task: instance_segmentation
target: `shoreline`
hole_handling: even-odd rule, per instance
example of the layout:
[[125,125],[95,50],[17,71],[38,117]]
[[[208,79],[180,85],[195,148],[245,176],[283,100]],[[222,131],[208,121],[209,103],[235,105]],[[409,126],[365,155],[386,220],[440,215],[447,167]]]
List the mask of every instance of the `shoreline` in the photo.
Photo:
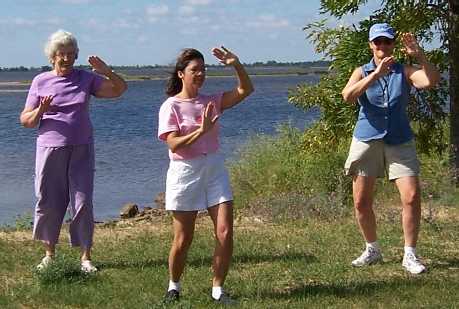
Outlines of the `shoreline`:
[[[252,77],[276,77],[299,76],[319,76],[327,73],[325,72],[279,72],[277,73],[249,73],[248,75]],[[19,87],[30,86],[32,80],[8,80],[6,81],[0,81],[0,92],[21,92],[24,90],[18,89],[11,89],[5,87]],[[133,75],[123,74],[122,72],[118,72],[121,77],[126,81],[133,82],[148,81],[146,80],[159,81],[166,80],[169,78],[167,76],[157,75]],[[233,78],[236,76],[233,74],[208,74],[205,78]]]

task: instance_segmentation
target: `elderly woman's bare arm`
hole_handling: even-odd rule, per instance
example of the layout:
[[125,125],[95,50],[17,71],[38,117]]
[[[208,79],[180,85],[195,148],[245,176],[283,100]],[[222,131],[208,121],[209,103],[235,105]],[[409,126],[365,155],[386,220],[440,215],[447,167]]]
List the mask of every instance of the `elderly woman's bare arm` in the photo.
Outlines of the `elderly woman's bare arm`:
[[20,117],[20,121],[23,126],[27,128],[33,128],[37,126],[40,121],[41,118],[44,113],[49,110],[50,105],[53,99],[53,96],[46,96],[42,98],[41,97],[39,106],[35,108],[25,107],[23,111],[21,112]]
[[100,74],[101,74],[108,78],[102,82],[100,89],[96,92],[95,96],[101,98],[113,98],[121,96],[127,89],[127,85],[125,81],[117,74],[111,70],[108,66],[103,60],[96,56],[89,56],[88,61],[93,68],[93,70]]

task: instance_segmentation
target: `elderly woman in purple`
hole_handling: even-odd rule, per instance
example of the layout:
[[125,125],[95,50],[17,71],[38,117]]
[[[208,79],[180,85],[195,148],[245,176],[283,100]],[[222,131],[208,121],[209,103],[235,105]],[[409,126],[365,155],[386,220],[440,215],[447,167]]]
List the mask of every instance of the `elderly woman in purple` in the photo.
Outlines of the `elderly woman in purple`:
[[33,79],[24,108],[20,116],[21,125],[30,129],[38,126],[38,135],[36,149],[35,189],[37,200],[34,219],[33,238],[43,242],[46,253],[37,269],[46,268],[53,260],[63,219],[69,205],[71,217],[70,230],[70,238],[72,246],[78,246],[81,250],[81,271],[86,272],[93,272],[98,270],[91,262],[91,248],[93,244],[94,221],[93,216],[93,206],[94,152],[92,127],[89,115],[89,100],[91,95],[101,98],[113,98],[121,96],[127,88],[125,81],[110,69],[108,65],[97,56],[90,56],[88,62],[97,74],[73,67],[79,51],[76,38],[69,32],[59,30],[51,35],[45,46],[45,52],[53,67],[51,71],[39,74]]

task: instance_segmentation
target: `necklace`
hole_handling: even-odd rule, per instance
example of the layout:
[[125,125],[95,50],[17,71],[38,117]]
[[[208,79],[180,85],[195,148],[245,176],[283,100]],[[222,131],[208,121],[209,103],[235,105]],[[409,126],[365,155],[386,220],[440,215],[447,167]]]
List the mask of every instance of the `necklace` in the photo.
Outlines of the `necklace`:
[[[389,74],[377,80],[378,83],[383,93],[383,99],[384,101],[383,106],[388,108],[390,95],[388,87],[389,86],[390,74],[392,73],[389,73]],[[381,79],[382,81],[384,83],[381,83]]]

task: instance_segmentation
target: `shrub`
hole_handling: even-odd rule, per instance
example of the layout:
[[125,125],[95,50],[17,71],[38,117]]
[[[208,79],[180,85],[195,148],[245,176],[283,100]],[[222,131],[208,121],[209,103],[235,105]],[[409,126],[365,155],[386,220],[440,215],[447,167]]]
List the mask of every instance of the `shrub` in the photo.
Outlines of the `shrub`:
[[[230,168],[236,205],[240,208],[257,213],[261,212],[275,216],[284,216],[301,217],[307,214],[317,214],[323,216],[343,215],[350,201],[351,179],[343,174],[343,166],[348,150],[322,147],[319,152],[315,150],[308,141],[314,133],[306,134],[288,126],[279,127],[279,133],[277,137],[261,136],[253,137],[247,145],[240,150],[240,160],[232,164]],[[311,130],[307,132],[318,132]]]

